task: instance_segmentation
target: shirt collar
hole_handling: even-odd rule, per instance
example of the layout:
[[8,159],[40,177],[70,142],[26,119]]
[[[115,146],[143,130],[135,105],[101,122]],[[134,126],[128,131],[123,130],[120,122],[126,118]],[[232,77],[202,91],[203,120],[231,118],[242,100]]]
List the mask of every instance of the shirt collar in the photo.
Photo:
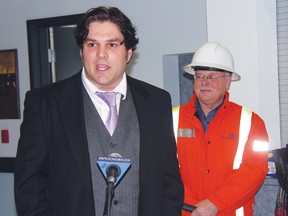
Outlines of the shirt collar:
[[215,116],[218,111],[223,104],[225,99],[225,95],[223,101],[218,107],[217,107],[208,113],[208,114],[206,117],[201,107],[200,103],[198,99],[196,101],[196,115],[199,119],[201,122],[203,126],[204,132],[205,133],[207,132],[209,123],[210,123]]
[[[95,95],[95,92],[100,91],[102,91],[94,85],[86,76],[84,66],[81,74],[82,82],[89,95]],[[126,98],[127,90],[127,80],[126,73],[124,73],[123,76],[122,80],[120,82],[113,91],[121,93],[123,95],[122,99],[124,100]]]

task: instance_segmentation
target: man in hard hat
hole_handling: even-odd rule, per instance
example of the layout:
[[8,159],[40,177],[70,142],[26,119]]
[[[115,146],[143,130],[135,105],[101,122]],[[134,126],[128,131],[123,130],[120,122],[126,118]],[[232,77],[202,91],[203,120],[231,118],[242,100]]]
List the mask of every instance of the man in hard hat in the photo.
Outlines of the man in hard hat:
[[[268,167],[267,157],[268,145],[268,137],[264,122],[257,114],[239,105],[229,101],[229,95],[228,91],[232,81],[240,80],[240,76],[235,72],[233,58],[229,50],[219,43],[215,42],[208,42],[198,49],[194,55],[191,64],[184,67],[184,71],[193,75],[194,79],[193,85],[195,93],[187,104],[174,109],[174,123],[176,127],[178,155],[180,166],[180,171],[185,190],[185,203],[192,205],[197,206],[196,210],[192,213],[193,216],[200,215],[204,216],[237,215],[253,215],[254,196],[261,186],[267,173]],[[183,211],[183,215],[190,215],[191,213]]]

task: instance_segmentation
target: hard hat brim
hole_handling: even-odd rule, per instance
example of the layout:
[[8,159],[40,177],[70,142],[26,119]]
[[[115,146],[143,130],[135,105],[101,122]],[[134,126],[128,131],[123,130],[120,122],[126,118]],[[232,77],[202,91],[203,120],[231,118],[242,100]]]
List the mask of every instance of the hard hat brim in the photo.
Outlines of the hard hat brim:
[[195,71],[194,69],[195,67],[198,71],[199,69],[197,68],[201,68],[205,67],[207,68],[206,70],[216,71],[223,72],[227,72],[232,73],[232,81],[237,81],[241,80],[241,76],[234,71],[230,69],[224,68],[222,66],[218,68],[214,66],[216,65],[214,63],[213,66],[208,64],[201,64],[201,66],[192,65],[194,64],[192,63],[183,67],[183,70],[188,73],[192,75],[195,75]]

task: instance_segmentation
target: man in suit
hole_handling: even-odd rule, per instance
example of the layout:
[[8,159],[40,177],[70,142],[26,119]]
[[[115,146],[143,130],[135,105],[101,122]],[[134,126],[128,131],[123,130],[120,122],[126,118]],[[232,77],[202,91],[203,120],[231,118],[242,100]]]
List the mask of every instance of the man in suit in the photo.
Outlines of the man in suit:
[[[76,27],[75,36],[80,52],[84,67],[79,73],[68,79],[27,92],[25,100],[24,118],[21,127],[21,133],[19,141],[15,167],[15,198],[18,215],[88,216],[100,216],[105,215],[106,180],[97,165],[99,157],[114,154],[130,159],[131,163],[130,169],[116,186],[110,212],[112,216],[176,216],[181,214],[181,208],[183,200],[183,186],[179,174],[175,140],[173,134],[170,94],[163,90],[128,76],[125,71],[138,42],[135,29],[129,19],[119,9],[112,7],[99,7],[88,10]],[[110,132],[104,125],[110,116],[110,108],[105,98],[100,95],[104,92],[114,92],[118,118],[116,128]]]

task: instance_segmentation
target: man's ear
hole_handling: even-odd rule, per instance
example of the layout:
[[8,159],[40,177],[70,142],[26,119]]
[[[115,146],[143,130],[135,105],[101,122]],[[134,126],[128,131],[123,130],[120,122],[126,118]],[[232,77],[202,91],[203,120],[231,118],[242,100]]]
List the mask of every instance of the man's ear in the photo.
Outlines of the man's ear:
[[132,48],[128,50],[127,53],[127,65],[129,63],[133,55],[133,53]]

